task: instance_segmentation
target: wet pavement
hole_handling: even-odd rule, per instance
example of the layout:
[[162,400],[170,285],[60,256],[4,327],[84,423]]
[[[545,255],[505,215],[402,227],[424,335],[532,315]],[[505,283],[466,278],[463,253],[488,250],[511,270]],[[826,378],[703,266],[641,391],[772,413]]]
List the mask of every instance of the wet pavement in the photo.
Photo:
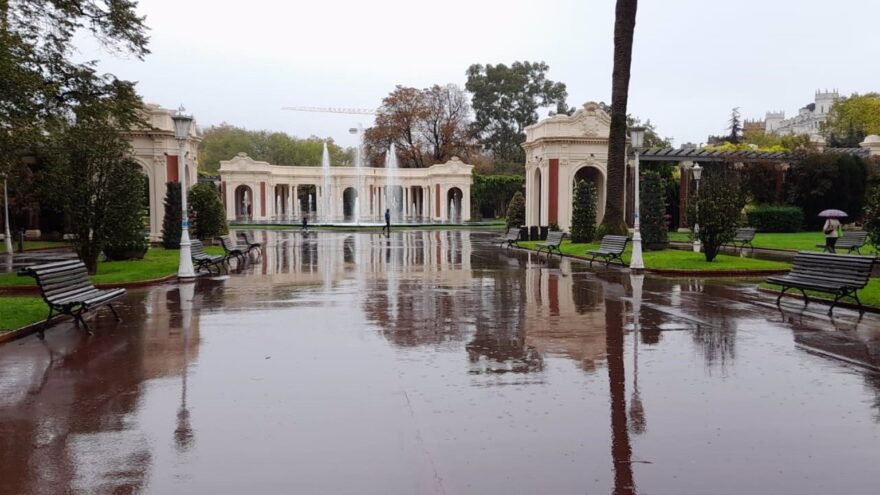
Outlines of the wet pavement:
[[47,333],[45,343],[32,336],[0,347],[0,494],[86,493],[521,494],[618,493],[733,494],[750,493],[875,493],[880,437],[880,318],[841,310],[832,321],[819,306],[804,313],[794,301],[781,311],[750,282],[667,279],[596,268],[558,258],[543,264],[533,254],[499,249],[488,242],[497,235],[462,231],[396,232],[388,239],[372,234],[258,232],[267,246],[262,260],[224,278],[129,291],[119,324],[102,311],[89,338],[65,322]]

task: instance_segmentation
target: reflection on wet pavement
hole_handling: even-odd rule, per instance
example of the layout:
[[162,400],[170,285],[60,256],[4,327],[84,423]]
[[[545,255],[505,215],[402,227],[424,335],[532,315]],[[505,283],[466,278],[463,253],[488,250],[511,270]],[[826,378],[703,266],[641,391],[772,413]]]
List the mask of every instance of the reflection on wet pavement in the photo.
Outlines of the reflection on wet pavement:
[[780,310],[746,282],[660,279],[617,271],[591,271],[579,263],[556,259],[543,263],[528,253],[499,249],[488,243],[496,235],[458,231],[400,232],[386,238],[372,234],[267,232],[257,233],[267,247],[262,259],[219,279],[129,291],[121,325],[100,313],[94,338],[86,337],[65,322],[47,333],[46,342],[31,337],[0,347],[0,493],[475,493],[867,493],[875,487],[874,470],[880,457],[880,319],[842,311],[833,321],[814,311]]

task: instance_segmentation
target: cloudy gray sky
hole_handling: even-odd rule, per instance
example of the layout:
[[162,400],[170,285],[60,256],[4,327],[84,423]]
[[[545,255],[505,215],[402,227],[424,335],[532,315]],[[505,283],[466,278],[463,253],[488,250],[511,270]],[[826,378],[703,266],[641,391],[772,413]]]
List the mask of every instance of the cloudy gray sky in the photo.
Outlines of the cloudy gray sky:
[[[136,82],[145,100],[174,108],[182,102],[203,126],[224,122],[253,129],[281,130],[299,136],[328,136],[343,144],[354,144],[347,130],[358,123],[371,124],[368,116],[284,112],[283,105],[375,108],[396,84],[424,87],[437,83],[465,84],[465,69],[472,63],[509,63],[516,60],[545,60],[550,66],[549,78],[567,83],[570,105],[610,100],[614,0],[370,0],[279,1],[275,0],[141,0],[139,8],[151,29],[151,53],[144,62],[108,54],[89,41],[80,42],[82,58],[102,60],[100,68]],[[661,134],[674,137],[676,142],[704,142],[708,133],[722,133],[731,108],[738,105],[745,117],[760,117],[769,109],[785,110],[788,116],[810,101],[816,88],[838,88],[843,94],[880,90],[880,30],[880,3],[863,0],[818,1],[814,0],[641,0],[638,11],[630,92],[630,113],[655,121]]]

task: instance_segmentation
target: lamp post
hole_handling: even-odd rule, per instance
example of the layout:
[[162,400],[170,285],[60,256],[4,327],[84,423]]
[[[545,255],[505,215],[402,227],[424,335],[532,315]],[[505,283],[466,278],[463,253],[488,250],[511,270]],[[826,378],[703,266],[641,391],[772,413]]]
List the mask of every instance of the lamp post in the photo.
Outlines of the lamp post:
[[8,192],[7,187],[7,173],[2,173],[3,185],[4,191],[3,190],[4,198],[4,236],[5,252],[11,256],[13,253],[13,249],[12,238],[10,230],[9,217]]
[[698,162],[692,169],[693,176],[696,183],[696,193],[697,197],[696,206],[696,216],[694,228],[694,236],[693,251],[699,253],[701,250],[701,242],[699,238],[699,232],[700,234],[699,225],[699,191],[702,169]]
[[181,106],[176,114],[172,116],[175,129],[175,137],[179,143],[178,166],[178,174],[181,186],[182,221],[181,225],[180,252],[178,275],[179,279],[189,279],[196,278],[191,257],[191,244],[189,234],[188,209],[187,202],[187,182],[185,160],[186,162],[186,145],[193,119],[190,115],[185,115],[183,106]]
[[645,133],[645,127],[633,127],[631,130],[631,146],[633,149],[635,157],[634,168],[634,223],[633,246],[630,268],[637,271],[645,269],[642,254],[642,239],[640,231],[640,173],[639,150],[643,145]]

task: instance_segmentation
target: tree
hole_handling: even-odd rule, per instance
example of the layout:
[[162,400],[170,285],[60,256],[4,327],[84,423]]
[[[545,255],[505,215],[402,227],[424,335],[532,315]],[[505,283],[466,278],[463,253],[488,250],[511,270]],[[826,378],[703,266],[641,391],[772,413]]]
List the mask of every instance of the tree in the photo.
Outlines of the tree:
[[521,191],[517,191],[509,203],[507,211],[506,222],[508,228],[519,227],[525,224],[525,198]]
[[642,127],[645,129],[645,133],[643,146],[647,148],[665,148],[672,147],[672,139],[670,138],[663,137],[657,132],[656,125],[649,119],[643,123],[640,118],[631,115],[627,115],[627,125],[628,133],[634,127]]
[[118,167],[112,178],[112,195],[124,200],[108,210],[106,220],[109,232],[104,251],[109,260],[141,259],[148,247],[145,230],[144,216],[140,201],[131,202],[132,198],[143,197],[147,180],[139,165],[132,161],[126,161],[123,166]]
[[597,204],[597,193],[595,185],[592,181],[588,181],[580,180],[575,186],[575,192],[573,202],[572,223],[570,231],[572,243],[588,243],[594,241],[596,226]]
[[399,86],[385,98],[377,111],[375,123],[365,134],[366,149],[372,164],[379,165],[384,161],[384,157],[393,143],[402,167],[424,167],[449,160],[453,155],[466,157],[472,153],[470,125],[470,107],[465,93],[454,84],[443,86],[436,85],[425,89]]
[[130,158],[130,145],[111,124],[109,119],[104,121],[81,118],[74,123],[70,123],[60,132],[53,136],[54,144],[49,150],[51,164],[47,183],[55,185],[54,200],[59,203],[69,221],[75,249],[91,274],[95,272],[99,254],[114,237],[126,241],[130,240],[130,229],[134,218],[141,218],[141,201],[131,201],[143,194],[143,183],[132,173],[133,163]]
[[695,194],[688,209],[688,215],[690,222],[699,224],[699,239],[702,244],[706,261],[710,262],[714,260],[722,246],[733,239],[745,201],[740,189],[738,176],[735,171],[725,169],[715,170],[707,169],[703,171],[703,176],[698,194]]
[[500,213],[506,211],[508,203],[516,192],[521,191],[524,186],[525,178],[520,175],[485,175],[473,173],[473,185],[471,189],[471,202],[479,216],[493,218]]
[[[0,83],[0,171],[9,171],[23,150],[34,147],[51,127],[64,124],[73,109],[87,104],[102,96],[134,94],[133,83],[118,80],[111,74],[97,75],[95,62],[76,63],[69,59],[74,53],[74,36],[89,33],[101,42],[106,48],[134,55],[141,60],[148,53],[145,20],[135,13],[136,2],[129,0],[104,1],[99,0],[0,0]],[[117,112],[118,126],[124,126],[137,120],[136,106],[128,109],[127,115]]]
[[189,217],[191,221],[193,234],[197,239],[208,240],[228,232],[225,210],[220,195],[214,185],[209,183],[199,183],[191,188],[188,193]]
[[474,64],[468,67],[466,88],[472,95],[472,103],[475,113],[474,130],[484,149],[492,154],[496,160],[511,163],[524,163],[525,155],[520,145],[525,141],[525,128],[538,121],[538,108],[552,106],[560,113],[568,113],[566,87],[564,83],[551,81],[545,77],[549,67],[545,62],[513,62],[510,67],[503,64],[487,65]]
[[857,147],[862,140],[868,135],[875,134],[880,134],[880,93],[871,93],[861,95],[855,93],[849,97],[837,99],[831,107],[822,129],[828,138],[829,144],[835,147]]
[[608,154],[605,215],[602,224],[603,232],[607,234],[627,234],[627,227],[624,221],[625,181],[627,127],[626,121],[633,41],[637,7],[637,0],[617,0],[616,6],[614,36],[614,52],[612,82],[611,115]]
[[665,182],[659,173],[652,171],[647,171],[642,174],[640,182],[640,228],[646,249],[663,248],[668,243],[666,211],[666,187]]
[[205,129],[198,153],[200,170],[209,174],[217,174],[221,160],[230,160],[242,151],[255,160],[268,162],[275,165],[321,166],[323,146],[326,141],[332,165],[352,164],[353,149],[345,149],[337,145],[330,139],[325,139],[313,136],[304,139],[295,137],[282,132],[255,131],[224,124]]
[[166,195],[164,199],[164,205],[165,211],[163,220],[162,235],[162,244],[165,249],[179,249],[182,232],[182,228],[181,224],[182,218],[181,187],[180,182],[168,182],[166,185]]
[[741,136],[742,128],[741,115],[740,117],[739,107],[734,107],[731,112],[731,116],[728,122],[728,127],[729,133],[727,139],[728,142],[739,145]]

